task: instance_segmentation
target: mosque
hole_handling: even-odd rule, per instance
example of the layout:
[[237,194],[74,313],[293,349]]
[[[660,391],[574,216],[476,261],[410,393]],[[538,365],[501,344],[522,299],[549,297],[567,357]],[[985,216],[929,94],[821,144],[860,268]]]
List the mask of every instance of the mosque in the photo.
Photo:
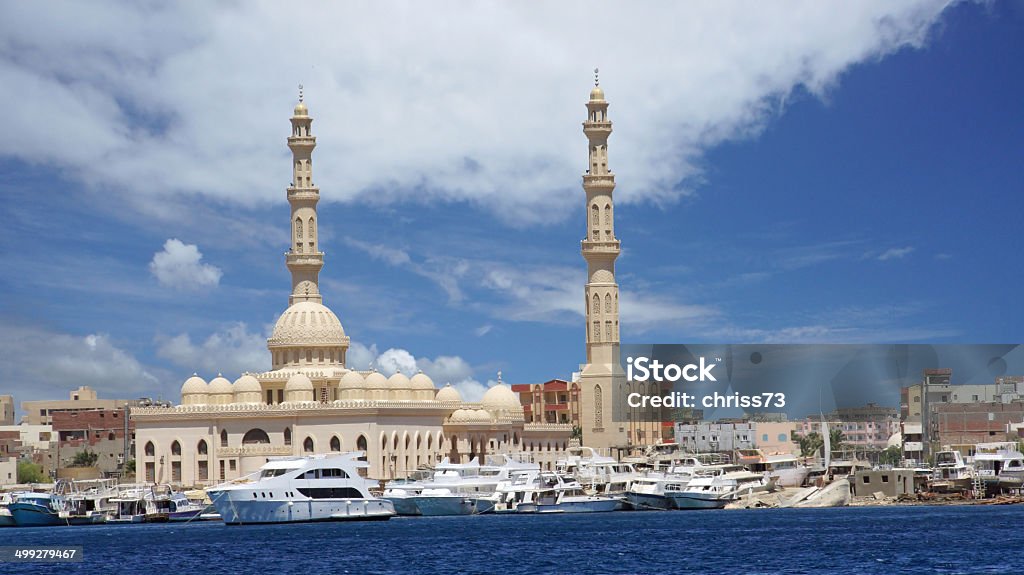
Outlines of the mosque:
[[[546,469],[564,455],[573,426],[562,423],[526,423],[519,396],[501,382],[489,389],[479,403],[465,402],[450,384],[438,389],[427,375],[354,370],[345,364],[350,340],[337,315],[325,305],[317,283],[325,258],[318,245],[317,204],[321,193],[313,181],[312,154],[317,142],[311,131],[312,118],[300,92],[287,141],[292,153],[292,185],[286,189],[290,206],[291,244],[284,257],[293,281],[288,308],[281,314],[267,343],[273,369],[260,373],[245,373],[233,383],[220,375],[207,382],[195,374],[182,384],[180,406],[133,408],[136,431],[136,468],[140,480],[191,486],[207,485],[240,477],[258,469],[269,457],[360,450],[370,464],[367,475],[378,480],[402,477],[414,469],[448,458],[457,462],[494,453],[527,452]],[[581,424],[587,445],[625,444],[625,428],[611,421],[611,397],[626,381],[619,362],[618,289],[614,276],[614,261],[620,250],[614,234],[611,196],[615,180],[607,166],[607,138],[612,130],[602,89],[596,86],[590,95],[584,131],[590,143],[590,165],[584,180],[588,209],[588,228],[581,247],[588,266],[587,301],[587,361],[579,378]]]

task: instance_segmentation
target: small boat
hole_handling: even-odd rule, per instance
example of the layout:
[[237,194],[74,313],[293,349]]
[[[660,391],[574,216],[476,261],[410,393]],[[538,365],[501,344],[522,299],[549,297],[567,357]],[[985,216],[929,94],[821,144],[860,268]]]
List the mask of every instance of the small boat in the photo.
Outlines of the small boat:
[[17,527],[68,525],[68,506],[67,501],[63,496],[53,493],[19,493],[12,503],[7,505]]
[[562,476],[548,471],[540,474],[537,480],[538,488],[535,499],[531,502],[525,501],[517,506],[516,513],[581,513],[610,512],[619,509],[622,503],[622,498],[608,495],[602,495],[585,492],[583,486],[573,478]]
[[395,515],[393,503],[370,494],[371,482],[360,476],[360,470],[370,465],[362,459],[364,452],[351,452],[342,454],[321,454],[303,457],[273,457],[256,472],[247,476],[209,488],[206,491],[224,522],[229,525],[347,520],[385,520]]
[[629,490],[633,482],[640,474],[631,463],[617,461],[611,457],[598,454],[592,447],[569,447],[566,457],[556,462],[555,472],[563,477],[571,476],[588,491],[603,495],[615,496],[620,502],[620,506],[625,506],[625,495]]
[[928,482],[929,491],[940,493],[952,493],[968,491],[972,489],[975,476],[975,469],[964,462],[960,452],[952,450],[938,451],[935,455],[935,466],[932,477]]
[[774,489],[774,484],[772,479],[763,473],[755,473],[744,470],[721,473],[716,475],[696,475],[683,490],[670,495],[675,509],[720,509],[741,496]]
[[12,527],[16,525],[8,507],[8,506],[13,500],[16,497],[17,493],[6,493],[0,493],[0,527]]
[[116,479],[96,479],[94,480],[78,480],[67,482],[62,482],[56,489],[65,496],[68,502],[68,513],[67,522],[71,525],[89,525],[105,523],[108,517],[114,514],[117,505],[112,501],[119,495]]
[[1018,449],[1018,444],[1014,442],[994,442],[992,443],[980,443],[975,445],[974,465],[977,473],[985,484],[987,492],[995,492],[1010,491],[1020,489],[1024,480],[1024,455]]

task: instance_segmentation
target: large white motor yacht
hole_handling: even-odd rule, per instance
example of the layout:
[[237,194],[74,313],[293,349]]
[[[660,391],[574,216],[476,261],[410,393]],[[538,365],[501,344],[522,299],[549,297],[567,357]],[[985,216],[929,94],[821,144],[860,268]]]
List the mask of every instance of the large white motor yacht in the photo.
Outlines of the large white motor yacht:
[[207,493],[226,524],[278,523],[341,520],[363,520],[386,519],[396,515],[392,503],[374,496],[369,491],[370,482],[359,475],[358,469],[368,467],[368,463],[360,460],[362,451],[335,455],[317,455],[302,457],[272,458],[254,474],[207,489]]
[[683,490],[669,495],[675,509],[719,509],[742,495],[774,489],[774,480],[768,477],[763,473],[756,473],[744,470],[740,470],[711,475],[695,476]]

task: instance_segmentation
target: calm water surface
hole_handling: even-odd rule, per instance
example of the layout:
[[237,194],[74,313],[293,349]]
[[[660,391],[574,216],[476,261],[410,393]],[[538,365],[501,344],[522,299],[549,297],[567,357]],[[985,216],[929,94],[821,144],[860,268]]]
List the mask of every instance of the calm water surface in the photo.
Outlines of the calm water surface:
[[451,573],[523,574],[552,573],[964,573],[1024,573],[1024,506],[926,507],[656,512],[621,512],[606,514],[421,518],[398,518],[387,522],[306,524],[228,527],[218,523],[37,528],[7,528],[0,530],[0,545],[83,545],[85,562],[57,564],[0,563],[0,573],[111,573],[196,575],[234,573],[288,574]]

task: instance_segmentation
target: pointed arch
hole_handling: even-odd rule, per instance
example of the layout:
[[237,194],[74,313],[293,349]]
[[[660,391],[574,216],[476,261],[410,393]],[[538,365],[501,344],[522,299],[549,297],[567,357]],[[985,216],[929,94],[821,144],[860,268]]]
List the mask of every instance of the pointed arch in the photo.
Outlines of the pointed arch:
[[243,437],[242,442],[243,445],[254,444],[269,444],[270,440],[268,434],[263,430],[259,428],[254,428],[246,432]]
[[303,237],[303,222],[300,217],[296,217],[295,222],[295,236],[298,240]]
[[290,427],[286,427],[283,432],[284,438],[284,446],[291,446],[292,442],[292,433]]
[[181,445],[178,440],[174,440],[171,445],[171,456],[181,456]]
[[330,444],[330,450],[333,452],[341,452],[341,441],[337,435],[331,437]]
[[307,238],[311,239],[315,238],[315,221],[312,216],[308,219]]
[[612,299],[611,294],[606,294],[605,299],[605,312],[609,314],[612,312]]
[[591,205],[591,212],[592,216],[591,217],[592,225],[596,227],[600,224],[599,213],[599,208],[596,203]]
[[227,447],[228,445],[228,434],[226,430],[222,429],[220,435],[220,441],[221,447]]
[[208,446],[207,442],[202,438],[197,445],[197,453],[200,455],[208,455]]
[[611,225],[611,205],[606,202],[604,209],[604,225]]
[[306,453],[313,453],[315,450],[315,444],[313,439],[311,436],[307,436],[303,443],[303,451]]
[[145,444],[144,453],[147,456],[155,456],[155,444],[151,441],[149,441]]
[[596,314],[600,313],[600,297],[598,294],[594,294],[592,300],[592,314]]
[[602,423],[603,419],[603,391],[600,385],[596,385],[594,389],[595,407],[594,420],[595,418],[595,426],[599,428],[603,427]]

